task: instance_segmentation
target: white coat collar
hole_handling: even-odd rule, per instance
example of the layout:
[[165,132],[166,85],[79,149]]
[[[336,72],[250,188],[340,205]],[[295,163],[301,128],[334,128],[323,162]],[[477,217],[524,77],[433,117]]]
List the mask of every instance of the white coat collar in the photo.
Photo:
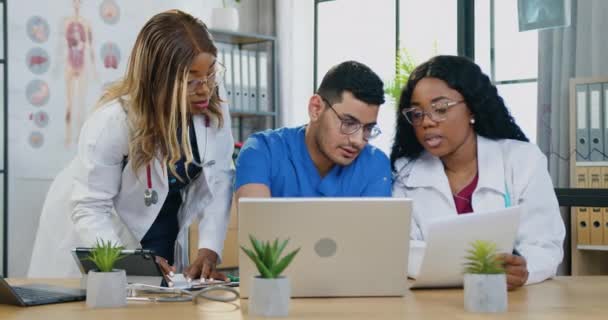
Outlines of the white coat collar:
[[[499,142],[477,135],[477,142],[478,171],[479,177],[477,186],[477,190],[484,188],[492,189],[500,193],[505,194],[505,185],[504,166],[502,152]],[[405,180],[405,187],[432,187],[438,189],[447,196],[451,194],[449,187],[449,183],[441,160],[427,152],[423,151],[419,158],[413,162],[409,176]]]
[[[199,156],[203,168],[212,166],[216,161],[210,162],[214,158],[213,149],[209,146],[210,140],[208,134],[212,127],[206,127],[205,120],[203,115],[193,115],[193,124],[195,131]],[[159,154],[153,162],[153,172],[156,176],[153,182],[153,187],[161,185],[159,192],[160,191],[164,192],[168,187],[166,164],[162,160],[162,156]],[[146,177],[145,166],[140,171],[140,176]]]
[[210,143],[213,143],[209,138],[208,134],[212,128],[213,123],[211,123],[209,127],[206,126],[205,119],[204,115],[197,114],[193,116],[193,124],[195,131],[199,156],[202,166],[210,165],[211,161],[215,162],[213,151],[214,149],[209,146]]

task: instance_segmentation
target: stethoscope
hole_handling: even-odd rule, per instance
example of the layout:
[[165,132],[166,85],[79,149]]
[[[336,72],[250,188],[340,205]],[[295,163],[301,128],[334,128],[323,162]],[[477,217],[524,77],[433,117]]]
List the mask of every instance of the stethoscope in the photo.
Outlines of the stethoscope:
[[[199,297],[211,301],[228,303],[239,299],[240,297],[239,291],[230,286],[224,285],[215,285],[194,291],[182,289],[161,287],[143,284],[130,284],[128,287],[127,301],[133,301],[156,302],[182,302],[191,301],[197,305]],[[137,296],[137,290],[141,290],[159,293],[173,293],[178,294],[173,296],[156,297],[144,296]],[[212,293],[219,292],[224,293],[224,295],[217,295]]]
[[[146,164],[146,176],[147,182],[146,187],[147,187],[144,191],[144,203],[147,208],[158,203],[158,195],[157,191],[153,188],[152,184],[151,171],[151,164]],[[208,134],[207,130],[210,124],[210,120],[208,116],[204,114],[205,120],[205,142],[202,161],[201,164],[194,162],[192,163],[202,168],[205,166],[209,166],[215,164],[214,160],[209,161],[209,163],[205,164],[206,151],[208,138]]]

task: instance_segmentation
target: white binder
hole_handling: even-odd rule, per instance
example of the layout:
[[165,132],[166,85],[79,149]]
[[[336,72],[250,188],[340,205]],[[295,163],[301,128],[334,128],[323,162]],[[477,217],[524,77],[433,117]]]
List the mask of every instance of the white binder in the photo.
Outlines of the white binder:
[[235,108],[234,103],[235,103],[234,98],[234,80],[233,82],[234,75],[233,62],[232,64],[233,57],[232,50],[231,46],[227,45],[224,48],[224,65],[226,69],[225,78],[225,83],[226,97],[224,97],[228,102],[231,109]]
[[[608,83],[603,83],[602,88],[603,95],[602,96],[602,102],[603,122],[604,152],[604,161],[608,161]],[[606,187],[608,188],[608,184]]]
[[249,76],[250,70],[249,72],[248,54],[248,50],[242,49],[239,55],[242,73],[241,83],[242,89],[242,110],[247,112],[251,111],[250,104],[249,93],[250,89]]
[[265,52],[259,52],[259,81],[258,85],[259,89],[259,111],[266,112],[270,111],[268,92],[268,85],[269,87],[268,78],[268,71],[269,67],[268,62],[268,54]]
[[588,107],[588,96],[587,85],[581,84],[576,85],[576,98],[575,96],[576,104],[576,152],[577,156],[576,157],[577,161],[588,161],[590,152],[589,143],[589,127],[588,114],[589,116]]
[[233,117],[232,120],[231,125],[231,129],[234,141],[237,142],[241,142],[240,129],[239,131],[240,124],[240,120],[242,120],[238,117]]
[[604,157],[604,142],[602,121],[603,115],[602,117],[603,110],[601,101],[602,91],[602,83],[589,84],[589,127],[590,127],[589,131],[590,135],[589,139],[590,157],[590,161],[603,161]]
[[250,111],[254,112],[259,111],[258,98],[259,93],[258,86],[259,81],[257,76],[258,72],[257,57],[257,51],[253,50],[254,51],[249,51],[248,61],[249,65],[249,97],[250,101],[249,105],[250,107]]
[[238,46],[234,46],[232,51],[233,55],[233,65],[234,75],[233,79],[234,89],[234,110],[242,111],[242,94],[243,88],[242,90],[241,71],[241,67],[240,50]]

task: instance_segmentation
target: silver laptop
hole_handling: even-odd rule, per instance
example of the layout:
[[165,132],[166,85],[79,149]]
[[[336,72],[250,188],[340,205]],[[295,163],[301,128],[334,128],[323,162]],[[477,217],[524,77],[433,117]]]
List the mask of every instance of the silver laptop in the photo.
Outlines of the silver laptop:
[[[282,255],[297,248],[302,248],[283,274],[290,279],[292,297],[389,296],[402,296],[406,289],[411,210],[412,204],[411,199],[397,198],[240,198],[238,206],[238,219],[239,245],[251,248],[249,234],[262,241],[271,241],[277,238],[290,240]],[[259,273],[249,258],[240,250],[239,255],[240,291],[242,297],[248,297],[251,278]]]
[[80,301],[85,300],[86,296],[86,291],[82,289],[67,288],[42,284],[34,284],[19,286],[12,286],[5,281],[4,278],[0,278],[0,304],[9,304],[23,306],[30,306],[65,302]]

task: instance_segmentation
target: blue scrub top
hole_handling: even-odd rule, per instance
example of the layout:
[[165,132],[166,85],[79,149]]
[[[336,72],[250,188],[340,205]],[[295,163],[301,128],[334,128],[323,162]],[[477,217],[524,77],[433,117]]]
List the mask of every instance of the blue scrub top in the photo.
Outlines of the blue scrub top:
[[251,135],[241,150],[236,163],[236,170],[235,191],[243,185],[252,183],[265,185],[269,187],[272,197],[391,197],[392,176],[389,159],[382,151],[367,144],[355,160],[348,166],[335,165],[325,177],[320,176],[311,158],[305,143],[305,126],[293,128],[282,128],[274,130],[269,130]]

